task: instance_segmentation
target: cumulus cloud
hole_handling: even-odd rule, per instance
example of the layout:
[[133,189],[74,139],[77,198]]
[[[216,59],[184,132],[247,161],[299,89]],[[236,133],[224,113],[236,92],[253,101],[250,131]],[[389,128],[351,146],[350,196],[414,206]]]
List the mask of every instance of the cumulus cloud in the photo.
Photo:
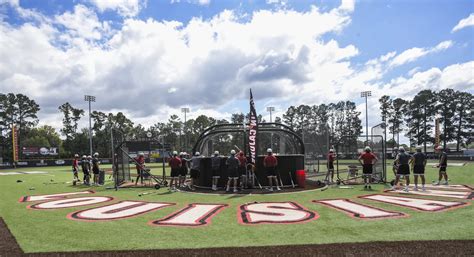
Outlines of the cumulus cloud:
[[[452,41],[444,41],[436,46],[403,51],[399,56],[394,50],[361,64],[354,63],[352,59],[359,54],[359,49],[353,44],[342,45],[331,37],[331,33],[340,33],[350,24],[354,1],[343,1],[339,7],[324,12],[316,7],[304,12],[283,9],[254,11],[243,21],[239,15],[232,11],[223,11],[209,19],[193,18],[186,24],[175,21],[142,20],[131,17],[125,19],[119,28],[111,30],[108,22],[100,20],[94,10],[79,4],[74,9],[50,18],[44,17],[16,26],[0,22],[0,86],[2,92],[26,92],[41,105],[40,119],[51,124],[60,124],[61,116],[56,107],[67,101],[76,107],[85,108],[83,94],[96,95],[97,101],[92,107],[105,112],[121,110],[138,123],[150,125],[158,121],[167,120],[170,114],[180,114],[179,107],[187,105],[194,111],[191,115],[208,114],[217,118],[230,118],[230,113],[237,111],[231,102],[247,101],[248,88],[252,88],[254,95],[259,102],[271,103],[280,110],[285,110],[289,104],[312,104],[351,99],[358,95],[361,88],[387,94],[404,95],[407,87],[427,86],[427,81],[435,81],[439,87],[463,88],[469,85],[472,89],[472,76],[469,72],[469,64],[452,65],[442,70],[413,71],[408,78],[400,77],[387,84],[380,82],[390,65],[394,68],[417,59],[424,55],[445,50],[452,46]],[[107,4],[124,2],[109,2],[99,1],[103,4],[99,11],[121,9]],[[39,13],[29,12],[35,17],[41,17]],[[398,86],[405,90],[399,91]]]
[[399,66],[415,61],[420,58],[426,55],[433,53],[439,52],[445,50],[449,48],[453,45],[453,41],[447,40],[449,41],[444,41],[440,43],[436,46],[431,48],[421,48],[417,47],[411,48],[394,57],[390,64],[390,67],[394,67]]
[[474,13],[472,13],[467,17],[465,18],[460,20],[456,26],[452,29],[451,33],[453,33],[457,31],[470,26],[474,26]]
[[92,4],[96,6],[101,13],[108,10],[116,11],[122,16],[127,17],[131,17],[135,16],[139,13],[141,9],[146,6],[146,1],[138,0],[89,0]]
[[76,37],[88,39],[99,40],[101,39],[103,34],[106,34],[110,29],[110,25],[106,22],[100,22],[95,12],[83,5],[78,4],[74,8],[74,12],[66,12],[60,15],[55,15],[55,22],[65,27],[67,33],[71,35],[72,38]]

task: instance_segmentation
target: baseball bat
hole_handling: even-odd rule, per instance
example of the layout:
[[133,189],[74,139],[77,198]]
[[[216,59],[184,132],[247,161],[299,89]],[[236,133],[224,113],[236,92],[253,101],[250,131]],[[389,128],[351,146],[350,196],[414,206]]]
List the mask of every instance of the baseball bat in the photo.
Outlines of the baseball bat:
[[291,172],[289,172],[289,175],[291,180],[292,188],[295,188],[295,186],[292,176]]

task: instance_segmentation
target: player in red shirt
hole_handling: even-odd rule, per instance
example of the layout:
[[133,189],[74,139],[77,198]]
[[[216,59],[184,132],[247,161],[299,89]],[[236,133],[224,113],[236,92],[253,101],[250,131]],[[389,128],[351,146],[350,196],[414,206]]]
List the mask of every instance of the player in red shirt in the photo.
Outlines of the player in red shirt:
[[363,171],[364,183],[365,184],[364,189],[371,189],[370,181],[372,176],[373,170],[373,166],[378,160],[378,158],[371,152],[371,148],[367,145],[364,150],[364,153],[360,155],[358,159],[360,163],[363,167]]
[[72,164],[73,178],[73,185],[77,185],[75,184],[80,181],[78,176],[79,166],[78,168],[79,163],[78,158],[79,160],[79,155],[77,154],[75,154],[74,157]]
[[245,189],[243,188],[246,187],[247,181],[246,167],[247,163],[247,159],[242,151],[240,151],[237,158],[239,161],[239,166],[238,168],[241,179],[240,183],[241,185],[241,189]]
[[170,190],[174,191],[178,185],[179,174],[181,169],[181,164],[182,166],[181,159],[176,155],[178,155],[177,151],[175,151],[173,152],[173,156],[169,161],[169,165],[171,168],[171,175],[170,186]]
[[330,149],[328,154],[327,157],[327,169],[328,171],[325,179],[326,183],[331,184],[333,183],[334,171],[334,162],[336,159],[336,155],[333,149]]
[[145,163],[144,155],[143,153],[139,153],[138,157],[135,158],[136,164],[137,176],[135,186],[138,182],[140,178],[141,182],[142,185],[143,183],[143,178],[144,176],[143,171],[145,167],[144,165]]
[[268,180],[270,188],[268,189],[273,192],[273,181],[275,182],[276,188],[279,192],[281,190],[279,186],[278,187],[278,182],[276,174],[276,168],[278,164],[277,158],[273,155],[272,150],[273,149],[269,148],[267,150],[267,155],[264,159],[264,166],[266,170]]

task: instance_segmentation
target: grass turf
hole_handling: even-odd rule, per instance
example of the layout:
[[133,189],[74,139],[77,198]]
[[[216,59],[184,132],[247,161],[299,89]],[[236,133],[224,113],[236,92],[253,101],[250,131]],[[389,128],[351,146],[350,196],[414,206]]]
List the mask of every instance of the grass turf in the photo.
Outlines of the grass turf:
[[[176,192],[170,194],[166,188],[160,189],[156,194],[139,197],[138,194],[151,189],[122,189],[117,192],[100,187],[91,187],[99,195],[113,196],[116,200],[140,200],[177,203],[176,205],[128,219],[103,222],[80,222],[67,219],[66,215],[74,211],[89,208],[91,206],[53,210],[32,210],[25,207],[32,203],[18,203],[20,196],[80,191],[89,187],[80,186],[74,187],[70,184],[44,184],[52,179],[56,182],[70,181],[72,177],[69,167],[16,169],[11,171],[47,171],[49,174],[0,176],[0,191],[2,198],[0,202],[0,213],[20,245],[25,252],[78,251],[86,251],[134,249],[195,248],[220,247],[310,244],[381,241],[474,239],[474,224],[472,220],[474,209],[472,205],[457,209],[437,213],[421,212],[406,208],[357,198],[357,196],[374,193],[380,193],[389,186],[375,184],[373,192],[366,191],[360,186],[350,189],[331,188],[325,191],[311,191],[289,194],[253,195],[206,195]],[[240,225],[237,220],[238,207],[242,204],[252,202],[282,202],[293,201],[320,215],[318,219],[307,223],[291,224]],[[202,227],[153,227],[146,224],[150,221],[161,218],[186,206],[189,203],[225,203],[229,206],[213,218],[210,225]],[[311,200],[345,198],[388,210],[405,212],[409,217],[405,218],[374,220],[359,220],[348,217],[345,213],[311,202]],[[474,162],[462,167],[449,167],[448,171],[452,184],[465,184],[474,185],[473,168]],[[427,166],[427,182],[437,179],[437,170]],[[391,177],[391,166],[387,172]],[[454,201],[457,199],[437,198]],[[19,178],[23,183],[16,183]]]

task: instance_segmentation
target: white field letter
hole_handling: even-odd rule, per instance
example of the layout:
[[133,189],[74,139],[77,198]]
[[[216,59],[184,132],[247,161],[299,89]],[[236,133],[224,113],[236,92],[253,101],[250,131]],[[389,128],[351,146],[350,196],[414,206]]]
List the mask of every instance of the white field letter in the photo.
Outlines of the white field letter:
[[182,209],[162,219],[156,220],[150,222],[151,225],[164,226],[202,226],[210,224],[211,218],[216,215],[226,207],[229,205],[225,204],[207,204],[193,203]]
[[399,212],[395,212],[381,209],[358,203],[353,202],[347,199],[333,199],[331,200],[314,200],[313,202],[322,204],[336,209],[344,212],[348,214],[349,216],[357,218],[366,219],[386,218],[395,217],[400,217],[407,216],[403,213]]
[[137,201],[122,201],[110,205],[93,208],[87,210],[83,210],[71,213],[67,217],[74,220],[93,221],[102,221],[122,219],[140,215],[163,208],[168,206],[175,205],[170,203],[153,203]]
[[305,209],[299,205],[293,202],[281,202],[277,203],[273,202],[267,202],[265,203],[251,203],[240,206],[239,221],[243,224],[254,224],[295,223],[306,222],[315,219],[320,218],[316,213],[309,211]]
[[385,203],[393,204],[414,209],[416,210],[433,212],[438,211],[446,210],[455,207],[463,206],[469,203],[459,202],[444,201],[424,199],[413,198],[394,196],[385,195],[381,195],[375,194],[377,195],[360,196],[360,198],[368,199]]
[[37,209],[56,209],[76,207],[83,206],[91,205],[106,202],[111,201],[114,199],[111,197],[96,196],[92,196],[90,197],[83,197],[67,199],[51,201],[47,202],[39,203],[32,205],[31,205],[26,208]]
[[91,191],[87,190],[88,191],[73,192],[67,193],[63,193],[46,195],[26,196],[20,198],[19,202],[25,202],[44,201],[55,200],[60,199],[64,199],[68,196],[72,196],[82,194],[93,194],[94,192],[95,191]]

